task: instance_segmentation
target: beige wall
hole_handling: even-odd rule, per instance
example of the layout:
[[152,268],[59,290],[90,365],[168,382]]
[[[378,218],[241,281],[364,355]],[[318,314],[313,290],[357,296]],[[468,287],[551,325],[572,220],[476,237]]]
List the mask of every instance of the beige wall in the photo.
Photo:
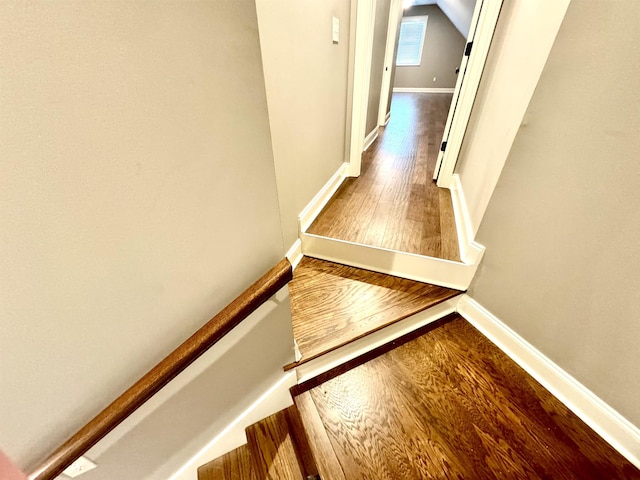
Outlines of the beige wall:
[[526,0],[511,0],[503,4],[489,52],[457,162],[456,169],[463,187],[474,235],[476,234],[517,132],[545,64],[570,0],[540,0],[533,2]]
[[[87,452],[86,456],[97,464],[98,468],[82,475],[83,480],[197,480],[197,467],[245,443],[244,429],[255,422],[293,404],[285,385],[281,401],[269,399],[250,411],[249,416],[243,416],[262,395],[285,376],[282,366],[294,361],[292,327],[289,301],[286,288],[269,300],[215,345],[132,416]],[[231,431],[225,429],[235,421],[240,421]],[[198,453],[208,446],[207,453],[202,456]],[[193,457],[199,458],[194,464],[189,464]],[[219,440],[213,445],[209,445],[215,437]],[[181,469],[182,474],[174,476]]]
[[0,332],[0,447],[23,468],[30,465],[89,419],[282,257],[283,251],[255,9],[251,1],[138,2],[80,1],[53,2],[0,2]]
[[637,36],[637,20],[640,16],[640,3],[609,0],[573,0],[571,4],[492,198],[478,234],[478,240],[488,248],[481,269],[470,290],[472,296],[560,366],[634,424],[640,427],[640,378],[638,347],[640,336],[640,218],[637,207],[640,203],[638,156],[640,149],[640,94],[636,86],[640,73],[640,46],[628,40]]
[[[257,7],[266,86],[284,239],[287,249],[298,237],[298,215],[345,160],[345,121],[347,113],[347,85],[349,49],[350,0],[326,0],[315,2],[301,2],[297,0],[256,0]],[[340,40],[337,45],[332,42],[332,16],[340,19]]]
[[[407,88],[454,88],[457,77],[454,70],[460,65],[465,46],[465,39],[437,5],[428,5],[412,7],[406,10],[404,16],[411,16],[428,15],[427,26],[421,64],[420,66],[397,66],[394,83],[394,87]],[[432,81],[435,76],[437,81]]]
[[367,115],[366,119],[365,136],[378,127],[378,119],[385,58],[391,0],[376,0],[375,22],[372,47],[372,56],[370,78],[369,97],[367,107]]

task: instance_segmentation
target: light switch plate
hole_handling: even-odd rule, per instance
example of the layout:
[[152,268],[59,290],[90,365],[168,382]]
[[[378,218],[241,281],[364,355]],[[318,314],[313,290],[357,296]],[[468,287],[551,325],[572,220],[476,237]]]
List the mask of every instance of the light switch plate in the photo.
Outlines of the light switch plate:
[[80,457],[67,468],[63,472],[63,474],[71,478],[79,477],[78,476],[97,467],[97,465],[85,457]]
[[339,41],[339,18],[333,16],[332,21],[332,39],[334,43],[338,43]]

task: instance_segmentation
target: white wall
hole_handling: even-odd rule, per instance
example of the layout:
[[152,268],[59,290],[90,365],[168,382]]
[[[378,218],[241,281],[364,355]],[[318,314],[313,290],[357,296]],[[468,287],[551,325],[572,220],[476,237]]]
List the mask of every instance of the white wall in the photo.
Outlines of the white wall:
[[365,136],[378,128],[378,119],[385,58],[387,41],[391,0],[376,0],[374,28],[372,46],[372,59],[371,63],[369,95],[367,107],[367,114],[365,128]]
[[476,0],[437,0],[437,4],[440,8],[443,11],[465,39],[468,37],[472,18],[476,2]]
[[462,146],[456,169],[461,181],[468,206],[474,235],[478,229],[503,166],[537,83],[570,0],[542,0],[534,2],[523,0],[504,2],[500,15]]
[[274,170],[255,10],[252,1],[188,2],[87,2],[0,2],[0,294],[0,447],[26,469],[85,423],[283,256]]
[[487,247],[481,270],[471,287],[470,294],[534,346],[633,423],[640,427],[640,377],[638,346],[640,339],[640,218],[637,207],[640,203],[638,156],[640,149],[640,93],[636,85],[640,74],[640,46],[629,39],[637,37],[637,20],[640,16],[640,3],[611,0],[572,0],[527,112],[527,121],[520,128],[478,234],[478,240]]
[[[350,0],[326,0],[314,2],[302,2],[298,0],[256,0],[274,155],[285,246],[290,246],[298,237],[298,216],[314,196],[345,161],[345,136],[347,109],[347,83],[349,56]],[[332,16],[340,20],[340,40],[336,45],[332,41]]]

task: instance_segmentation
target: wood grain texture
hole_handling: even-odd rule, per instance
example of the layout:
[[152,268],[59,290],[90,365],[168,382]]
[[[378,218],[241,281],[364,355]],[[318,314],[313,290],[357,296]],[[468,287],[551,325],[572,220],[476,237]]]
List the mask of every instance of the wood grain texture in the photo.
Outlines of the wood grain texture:
[[283,410],[248,427],[246,432],[253,465],[258,480],[300,480],[306,477],[303,466],[298,454],[294,437],[291,431],[288,419],[288,410]]
[[42,462],[29,476],[30,480],[51,480],[56,477],[74,461],[82,455],[188,366],[291,280],[292,270],[290,262],[285,258],[276,265],[209,321],[102,411]]
[[253,469],[249,447],[246,444],[198,468],[198,480],[257,480]]
[[332,446],[326,430],[311,396],[307,391],[294,398],[295,404],[300,413],[305,430],[317,465],[320,478],[324,480],[346,480],[343,470]]
[[430,331],[438,327],[443,323],[447,322],[457,314],[453,313],[432,322],[422,326],[400,337],[366,352],[310,379],[292,386],[289,390],[293,398],[303,393],[367,362],[396,348],[401,345],[421,336]]
[[474,479],[640,479],[640,472],[502,352],[458,315],[429,332],[306,392],[308,409],[302,412],[303,418],[314,405],[317,411],[308,414],[320,418],[332,450],[346,478],[391,480],[429,478]]
[[299,410],[294,404],[285,410],[287,417],[288,426],[294,442],[298,459],[305,478],[317,476],[319,472],[313,454],[304,426]]
[[366,335],[457,295],[460,291],[360,269],[320,260],[304,257],[296,269],[289,287],[294,336],[303,358],[298,364],[303,363]]
[[393,96],[391,121],[381,132],[380,136],[362,156],[362,171],[359,177],[346,179],[339,189],[309,228],[308,233],[389,249],[456,261],[460,261],[457,235],[449,191],[436,186],[432,178],[452,94],[396,93]]

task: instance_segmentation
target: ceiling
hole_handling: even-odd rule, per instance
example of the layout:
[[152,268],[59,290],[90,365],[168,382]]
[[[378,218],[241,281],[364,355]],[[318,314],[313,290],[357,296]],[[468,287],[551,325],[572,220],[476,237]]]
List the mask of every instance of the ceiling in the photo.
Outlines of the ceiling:
[[440,8],[462,35],[466,38],[468,35],[476,0],[403,0],[403,7],[406,8],[412,6],[437,4]]

